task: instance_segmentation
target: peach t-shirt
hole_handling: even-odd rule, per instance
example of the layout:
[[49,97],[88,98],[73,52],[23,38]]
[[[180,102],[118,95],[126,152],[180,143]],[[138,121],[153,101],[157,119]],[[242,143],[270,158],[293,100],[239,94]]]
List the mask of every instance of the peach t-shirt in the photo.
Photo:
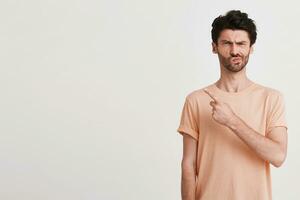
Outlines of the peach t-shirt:
[[228,128],[215,121],[212,117],[212,109],[209,103],[212,99],[202,90],[205,88],[212,92],[218,99],[229,104],[235,113],[252,128],[259,133],[265,136],[269,133],[272,128],[278,126],[288,127],[285,118],[285,108],[283,95],[277,90],[254,83],[239,92],[227,92],[220,89],[214,84],[208,86],[194,91],[186,96],[185,102],[182,110],[180,124],[177,130],[180,134],[187,134],[194,138],[198,142],[197,149],[196,176],[197,174],[196,191],[196,200],[272,200],[270,168],[270,164],[259,157],[237,136]]

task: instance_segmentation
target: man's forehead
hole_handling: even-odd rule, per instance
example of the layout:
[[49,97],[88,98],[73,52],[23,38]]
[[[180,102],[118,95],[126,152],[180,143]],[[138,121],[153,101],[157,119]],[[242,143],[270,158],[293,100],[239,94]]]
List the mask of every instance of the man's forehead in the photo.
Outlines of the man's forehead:
[[241,30],[236,30],[226,29],[221,32],[219,37],[219,41],[225,40],[226,41],[250,41],[249,36],[247,31]]

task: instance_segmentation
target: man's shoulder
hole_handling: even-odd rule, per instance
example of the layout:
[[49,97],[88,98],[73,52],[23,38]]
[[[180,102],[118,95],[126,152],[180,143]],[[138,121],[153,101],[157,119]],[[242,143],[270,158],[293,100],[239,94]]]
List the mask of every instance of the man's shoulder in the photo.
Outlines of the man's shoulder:
[[256,83],[256,90],[261,92],[264,93],[265,96],[273,96],[271,97],[278,96],[283,96],[283,93],[278,89],[274,89],[276,88],[271,87]]
[[[213,83],[208,85],[207,85],[193,90],[186,95],[186,100],[192,102],[198,102],[203,100],[206,101],[207,99],[207,95],[204,91],[204,89],[206,89],[214,91],[215,88]],[[266,98],[271,98],[282,97],[283,95],[283,93],[279,90],[268,86],[262,85],[264,84],[255,83],[255,89],[251,91],[254,92],[257,94],[263,95]]]
[[207,98],[207,94],[204,91],[204,89],[209,89],[214,85],[212,84],[208,85],[207,85],[203,87],[203,86],[199,88],[193,90],[186,95],[186,99],[190,101],[198,101],[196,100],[200,101],[199,100],[201,101],[202,98]]

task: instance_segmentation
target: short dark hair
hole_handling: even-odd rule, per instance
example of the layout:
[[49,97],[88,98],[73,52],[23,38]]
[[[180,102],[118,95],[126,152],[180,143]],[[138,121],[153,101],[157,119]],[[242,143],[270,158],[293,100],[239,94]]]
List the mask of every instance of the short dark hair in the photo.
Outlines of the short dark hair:
[[244,13],[239,10],[232,10],[227,12],[225,16],[220,15],[219,17],[215,18],[212,24],[212,27],[211,34],[213,42],[216,44],[221,32],[225,29],[239,30],[243,30],[248,32],[249,37],[250,41],[250,46],[251,46],[255,43],[257,35],[255,21],[249,18],[248,19],[248,14]]

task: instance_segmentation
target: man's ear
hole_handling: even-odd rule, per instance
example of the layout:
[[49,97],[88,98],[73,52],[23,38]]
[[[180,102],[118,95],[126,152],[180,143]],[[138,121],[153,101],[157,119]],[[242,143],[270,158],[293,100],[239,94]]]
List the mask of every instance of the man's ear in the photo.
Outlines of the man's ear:
[[212,52],[216,54],[217,52],[217,46],[214,42],[210,43],[212,44]]
[[253,44],[250,48],[250,53],[252,54],[254,50],[254,46]]

